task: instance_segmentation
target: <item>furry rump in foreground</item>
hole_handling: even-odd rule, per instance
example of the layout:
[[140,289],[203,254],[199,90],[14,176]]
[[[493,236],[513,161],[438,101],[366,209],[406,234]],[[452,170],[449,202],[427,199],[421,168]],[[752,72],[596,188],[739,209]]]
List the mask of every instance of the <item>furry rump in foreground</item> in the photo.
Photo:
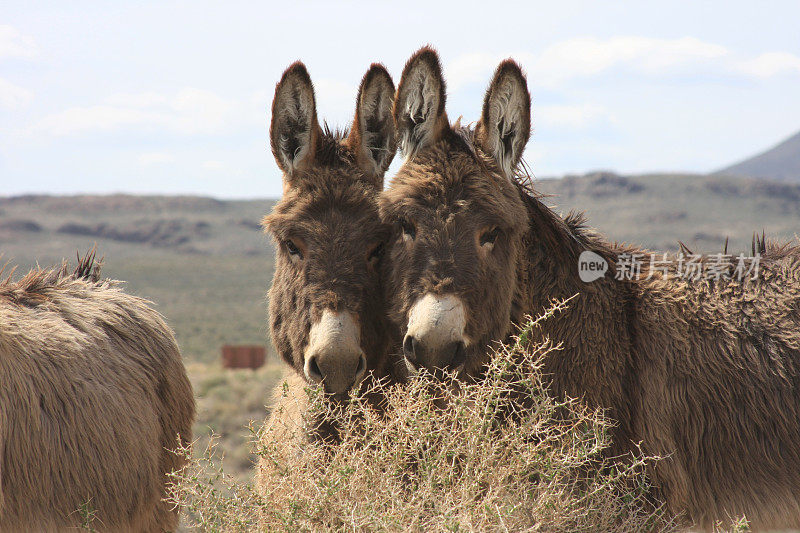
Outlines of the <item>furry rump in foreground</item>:
[[83,526],[100,531],[170,531],[178,526],[178,509],[165,501],[169,473],[184,465],[184,458],[172,451],[191,442],[195,407],[192,390],[172,331],[147,300],[125,294],[116,281],[100,279],[99,266],[91,252],[72,272],[66,262],[56,269],[35,269],[16,282],[10,275],[0,283],[0,531],[65,531]]

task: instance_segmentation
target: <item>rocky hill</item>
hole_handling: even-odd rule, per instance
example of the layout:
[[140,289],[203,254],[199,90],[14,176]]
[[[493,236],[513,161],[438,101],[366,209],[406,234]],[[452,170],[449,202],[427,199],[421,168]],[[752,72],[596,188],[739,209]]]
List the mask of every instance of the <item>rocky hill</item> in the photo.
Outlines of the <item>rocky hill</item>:
[[794,135],[766,151],[716,172],[720,174],[760,178],[800,183],[800,131]]

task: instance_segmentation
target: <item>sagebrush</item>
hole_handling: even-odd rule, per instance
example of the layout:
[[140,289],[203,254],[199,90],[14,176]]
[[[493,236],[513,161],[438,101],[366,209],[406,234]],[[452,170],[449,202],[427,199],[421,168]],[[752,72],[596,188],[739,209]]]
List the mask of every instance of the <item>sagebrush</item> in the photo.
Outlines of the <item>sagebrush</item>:
[[[331,419],[341,428],[341,442],[335,444],[313,443],[303,438],[309,427],[264,427],[254,433],[254,446],[269,468],[262,469],[260,485],[236,483],[219,468],[213,449],[176,476],[172,500],[185,508],[187,526],[209,531],[338,531],[342,530],[433,531],[669,531],[677,528],[677,521],[665,513],[660,503],[651,498],[645,466],[656,459],[637,455],[607,458],[609,420],[598,410],[588,410],[576,400],[558,401],[547,394],[540,369],[543,357],[557,357],[559,347],[546,339],[532,340],[542,316],[530,322],[514,343],[498,347],[484,377],[471,383],[459,383],[454,376],[438,377],[423,374],[404,385],[375,384],[375,388],[352,396],[345,409],[332,405],[315,389],[306,389],[311,405],[306,420]],[[369,391],[386,397],[386,409],[378,411],[364,399]],[[278,442],[264,437],[263,432],[278,431],[285,435],[288,428],[292,437]],[[562,302],[547,314],[565,307]]]

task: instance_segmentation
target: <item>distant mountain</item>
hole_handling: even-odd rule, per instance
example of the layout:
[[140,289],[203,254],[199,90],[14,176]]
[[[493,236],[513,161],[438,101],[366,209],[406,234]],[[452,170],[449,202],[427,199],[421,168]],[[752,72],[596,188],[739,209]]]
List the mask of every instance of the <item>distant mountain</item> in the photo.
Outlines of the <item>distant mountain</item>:
[[800,182],[800,131],[794,135],[770,149],[762,153],[723,169],[716,172],[718,174],[759,178],[768,178],[776,180],[792,182]]

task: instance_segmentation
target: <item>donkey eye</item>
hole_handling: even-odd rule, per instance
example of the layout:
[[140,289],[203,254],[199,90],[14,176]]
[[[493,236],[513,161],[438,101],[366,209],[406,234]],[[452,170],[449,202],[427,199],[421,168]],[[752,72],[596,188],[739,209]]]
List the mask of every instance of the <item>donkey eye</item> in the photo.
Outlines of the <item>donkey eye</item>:
[[302,253],[298,247],[296,246],[294,242],[290,240],[285,240],[285,244],[288,254],[294,258],[302,259],[303,257]]
[[372,249],[368,257],[368,262],[375,263],[383,257],[385,249],[383,243],[380,243]]
[[494,228],[491,230],[483,233],[480,238],[480,245],[482,246],[488,244],[493,244],[496,240],[500,233],[500,228]]
[[416,230],[414,226],[410,223],[404,220],[400,220],[400,225],[402,229],[404,239],[408,238],[412,240],[415,239],[416,234]]

